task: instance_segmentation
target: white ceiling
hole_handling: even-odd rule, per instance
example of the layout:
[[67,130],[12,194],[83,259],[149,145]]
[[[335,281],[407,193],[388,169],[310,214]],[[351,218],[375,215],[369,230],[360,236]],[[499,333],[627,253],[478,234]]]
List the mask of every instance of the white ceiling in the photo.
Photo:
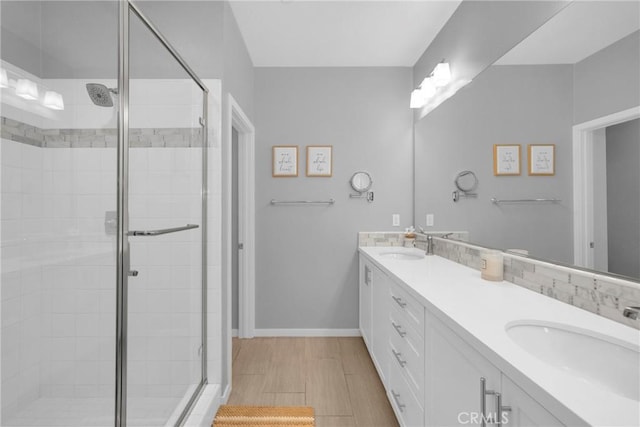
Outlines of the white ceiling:
[[531,64],[573,64],[578,62],[624,37],[640,29],[640,1],[636,0],[626,1],[574,1],[500,59],[495,64],[502,65]]
[[413,66],[459,5],[460,0],[366,1],[318,1],[284,0],[243,1],[231,0],[231,6],[254,65],[260,67],[276,66],[289,67],[394,66]]

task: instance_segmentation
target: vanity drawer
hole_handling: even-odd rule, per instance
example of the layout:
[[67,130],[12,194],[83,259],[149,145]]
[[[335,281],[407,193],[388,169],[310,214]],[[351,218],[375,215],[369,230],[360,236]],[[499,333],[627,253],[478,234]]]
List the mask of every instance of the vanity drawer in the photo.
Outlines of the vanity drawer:
[[406,427],[420,427],[424,426],[424,411],[419,399],[415,395],[412,391],[405,378],[396,366],[390,365],[389,374],[389,379],[388,396],[394,410],[401,426]]
[[414,328],[417,333],[422,336],[424,335],[424,307],[416,299],[394,282],[389,285],[390,305],[395,308],[404,315],[409,325]]
[[421,339],[406,339],[409,335],[402,337],[398,334],[392,326],[393,331],[389,331],[389,370],[396,368],[397,372],[400,372],[405,378],[410,387],[419,399],[422,401],[425,395],[424,386],[424,369],[425,365],[424,352],[424,341]]
[[414,353],[421,359],[424,357],[424,336],[418,333],[409,321],[406,315],[399,310],[392,309],[389,313],[389,323],[391,327],[389,334],[390,337],[396,337],[398,343],[403,342]]

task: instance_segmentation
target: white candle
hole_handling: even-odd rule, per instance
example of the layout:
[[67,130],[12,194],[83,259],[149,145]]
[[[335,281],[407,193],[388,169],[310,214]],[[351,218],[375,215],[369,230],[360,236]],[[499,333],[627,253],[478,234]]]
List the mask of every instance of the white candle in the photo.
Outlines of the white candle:
[[481,277],[486,280],[495,281],[503,281],[503,256],[502,252],[498,251],[484,251],[481,256],[482,263],[481,264]]

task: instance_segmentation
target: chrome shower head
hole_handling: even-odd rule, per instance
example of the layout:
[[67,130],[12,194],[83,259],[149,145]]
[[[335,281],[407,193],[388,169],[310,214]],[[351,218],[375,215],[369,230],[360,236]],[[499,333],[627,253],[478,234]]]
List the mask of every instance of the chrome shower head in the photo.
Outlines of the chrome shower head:
[[117,94],[117,90],[112,88],[107,88],[104,84],[91,83],[87,83],[86,86],[89,95],[94,104],[98,106],[107,107],[111,107],[114,105],[111,93]]

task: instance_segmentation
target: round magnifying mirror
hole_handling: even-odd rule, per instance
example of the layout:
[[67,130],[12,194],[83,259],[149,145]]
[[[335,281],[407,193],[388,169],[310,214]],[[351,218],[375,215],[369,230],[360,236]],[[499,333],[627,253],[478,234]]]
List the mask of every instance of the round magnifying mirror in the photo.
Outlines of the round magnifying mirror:
[[350,180],[351,187],[357,192],[362,193],[367,192],[371,188],[372,184],[372,179],[368,172],[360,171],[355,173],[354,173]]
[[471,192],[475,190],[478,184],[478,180],[474,172],[470,171],[462,171],[456,176],[455,180],[455,184],[458,189],[459,190],[465,193]]

